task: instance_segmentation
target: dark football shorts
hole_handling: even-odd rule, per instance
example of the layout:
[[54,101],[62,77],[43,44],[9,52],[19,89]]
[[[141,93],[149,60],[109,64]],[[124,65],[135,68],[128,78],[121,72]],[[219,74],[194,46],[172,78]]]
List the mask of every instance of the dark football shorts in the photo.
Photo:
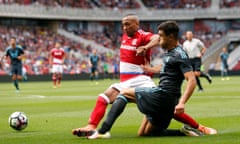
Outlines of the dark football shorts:
[[11,72],[12,76],[13,74],[18,75],[22,75],[22,64],[13,64],[11,67]]
[[93,66],[92,68],[91,66],[91,73],[94,73],[98,71],[97,67]]
[[150,121],[152,125],[154,125],[163,129],[166,129],[169,125],[172,118],[173,118],[175,107],[177,100],[176,96],[171,96],[166,92],[164,92],[161,88],[157,87],[147,88],[149,87],[138,87],[135,89],[136,101],[137,105],[139,110],[146,115],[148,120]]
[[201,58],[190,58],[190,62],[193,68],[193,71],[200,71],[201,65]]

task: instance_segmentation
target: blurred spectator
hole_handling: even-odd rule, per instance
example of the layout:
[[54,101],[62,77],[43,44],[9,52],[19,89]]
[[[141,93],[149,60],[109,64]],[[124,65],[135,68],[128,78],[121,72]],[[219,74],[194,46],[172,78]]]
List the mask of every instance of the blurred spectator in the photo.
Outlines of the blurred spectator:
[[211,5],[211,0],[201,0],[203,1],[197,0],[142,0],[142,1],[146,7],[153,9],[196,9],[209,8]]
[[101,8],[107,8],[116,10],[129,9],[133,9],[140,8],[140,7],[139,3],[135,0],[1,0],[0,3],[1,4],[10,4],[29,5],[40,5],[48,7],[64,7],[77,8],[81,8],[86,9],[98,7]]
[[220,8],[227,8],[240,7],[240,1],[238,0],[220,0]]

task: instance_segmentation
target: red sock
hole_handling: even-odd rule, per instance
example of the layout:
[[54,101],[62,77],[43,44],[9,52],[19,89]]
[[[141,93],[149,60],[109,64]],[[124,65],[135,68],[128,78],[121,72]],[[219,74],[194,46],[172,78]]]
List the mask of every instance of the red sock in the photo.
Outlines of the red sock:
[[61,79],[63,78],[59,77],[58,78],[58,85],[62,84],[61,83]]
[[57,80],[55,76],[54,77],[53,75],[52,80],[55,87],[56,83]]
[[187,124],[193,128],[197,129],[199,125],[199,123],[195,121],[192,117],[185,113],[181,113],[183,114],[174,114],[174,119],[185,124]]
[[103,117],[105,113],[107,106],[109,102],[109,100],[107,96],[103,94],[100,94],[98,97],[97,102],[96,100],[96,104],[93,110],[89,119],[89,122],[88,123],[96,126],[96,128]]

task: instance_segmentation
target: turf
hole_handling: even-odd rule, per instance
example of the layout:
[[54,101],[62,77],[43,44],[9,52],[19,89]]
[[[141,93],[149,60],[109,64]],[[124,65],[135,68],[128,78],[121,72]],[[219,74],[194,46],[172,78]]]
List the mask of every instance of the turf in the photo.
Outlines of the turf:
[[[0,89],[0,143],[3,144],[86,144],[84,143],[93,144],[141,144],[145,143],[152,144],[160,143],[165,144],[240,144],[240,127],[238,122],[240,122],[240,90],[239,85],[240,77],[233,77],[228,81],[223,81],[218,77],[213,77],[213,83],[209,85],[205,79],[201,80],[205,89],[204,92],[195,91],[192,97],[186,106],[186,111],[202,124],[218,129],[218,135],[198,137],[168,137],[142,138],[137,136],[137,131],[143,115],[137,109],[135,104],[129,104],[121,117],[117,121],[111,131],[112,139],[87,140],[86,138],[79,138],[72,135],[71,129],[86,125],[91,111],[94,105],[98,94],[102,92],[111,84],[117,82],[116,80],[101,80],[97,86],[89,81],[77,80],[79,81],[63,81],[61,88],[53,89],[51,82],[24,82],[20,83],[21,93],[16,93],[12,83],[2,83]],[[29,119],[29,125],[24,131],[16,131],[9,127],[8,122],[8,118],[11,113],[16,111],[22,111],[26,113]],[[169,128],[182,128],[182,124],[173,120]]]

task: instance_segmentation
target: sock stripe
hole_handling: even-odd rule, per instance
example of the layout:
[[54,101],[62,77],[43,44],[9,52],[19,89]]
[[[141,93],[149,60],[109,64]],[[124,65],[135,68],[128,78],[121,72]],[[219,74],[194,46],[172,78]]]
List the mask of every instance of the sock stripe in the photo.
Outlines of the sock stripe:
[[103,94],[98,95],[101,97],[105,100],[106,100],[106,101],[109,105],[110,101],[110,99],[109,99],[107,95],[106,97],[106,95],[102,93]]
[[127,98],[123,95],[119,94],[117,97],[118,98],[120,98],[123,99],[127,104],[128,102]]

